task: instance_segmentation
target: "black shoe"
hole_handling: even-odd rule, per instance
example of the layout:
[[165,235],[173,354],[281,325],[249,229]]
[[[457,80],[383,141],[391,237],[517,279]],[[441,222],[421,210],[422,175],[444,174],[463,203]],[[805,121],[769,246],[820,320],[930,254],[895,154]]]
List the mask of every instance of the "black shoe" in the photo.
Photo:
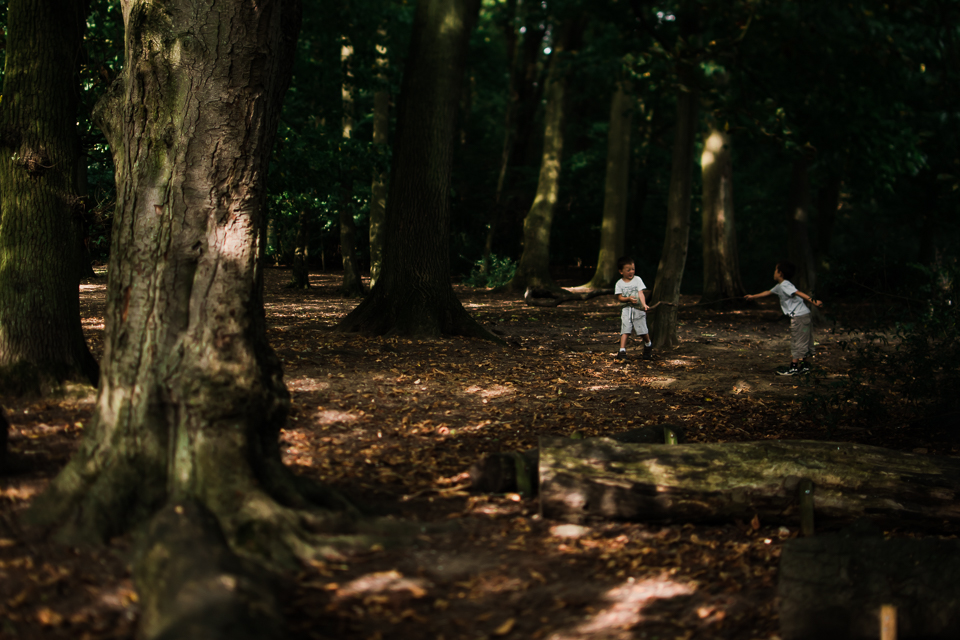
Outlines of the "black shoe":
[[809,364],[806,361],[802,360],[798,362],[798,373],[808,373],[811,368]]
[[644,346],[642,357],[643,360],[651,360],[653,357],[653,346]]
[[793,363],[788,366],[779,367],[776,371],[776,375],[787,376],[792,376],[801,373],[800,369],[797,363]]
[[620,350],[616,357],[617,360],[626,361],[627,357],[625,350]]

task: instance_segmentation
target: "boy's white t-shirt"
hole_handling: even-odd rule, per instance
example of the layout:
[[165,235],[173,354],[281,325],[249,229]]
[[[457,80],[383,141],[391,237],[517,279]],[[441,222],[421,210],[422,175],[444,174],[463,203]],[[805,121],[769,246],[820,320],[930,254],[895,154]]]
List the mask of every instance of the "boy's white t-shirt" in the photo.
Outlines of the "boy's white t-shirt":
[[624,282],[623,278],[618,279],[615,286],[615,295],[620,295],[633,298],[638,298],[640,292],[646,288],[642,280],[639,276],[635,276],[628,282]]
[[809,314],[810,310],[804,303],[800,297],[796,295],[797,289],[789,280],[784,280],[774,286],[770,291],[778,296],[784,314],[791,317],[795,317]]

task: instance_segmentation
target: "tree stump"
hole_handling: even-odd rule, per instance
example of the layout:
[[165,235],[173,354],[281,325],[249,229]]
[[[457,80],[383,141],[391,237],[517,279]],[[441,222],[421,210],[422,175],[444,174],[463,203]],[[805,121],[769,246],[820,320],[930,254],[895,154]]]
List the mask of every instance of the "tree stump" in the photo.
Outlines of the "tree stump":
[[583,440],[541,437],[539,462],[541,515],[577,523],[590,516],[623,520],[704,522],[759,518],[764,522],[799,525],[798,490],[801,480],[808,479],[815,485],[813,500],[818,523],[846,523],[864,518],[880,523],[910,524],[921,527],[939,527],[945,522],[960,523],[960,460],[900,452],[864,445],[807,441],[763,441],[743,443],[659,445],[625,444],[603,438]]
[[866,537],[841,533],[818,537],[793,539],[785,543],[781,556],[778,589],[781,635],[784,640],[824,640],[880,637],[880,610],[883,605],[895,605],[897,612],[898,638],[953,639],[960,637],[960,541],[935,539],[885,539],[880,536]]

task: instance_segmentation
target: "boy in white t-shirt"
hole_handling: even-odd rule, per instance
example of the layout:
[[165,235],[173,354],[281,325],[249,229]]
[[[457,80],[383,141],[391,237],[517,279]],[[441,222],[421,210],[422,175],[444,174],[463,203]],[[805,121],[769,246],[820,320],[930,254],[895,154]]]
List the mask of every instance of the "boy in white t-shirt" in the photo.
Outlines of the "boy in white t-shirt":
[[818,307],[822,307],[823,303],[800,291],[789,281],[795,274],[796,267],[791,263],[784,261],[775,266],[774,279],[777,283],[773,288],[762,293],[744,296],[748,300],[773,295],[778,295],[783,313],[791,318],[790,328],[791,336],[791,351],[792,361],[790,367],[782,367],[777,370],[777,375],[795,375],[809,371],[809,366],[805,359],[807,355],[813,353],[813,340],[810,310],[801,299],[805,300]]
[[618,270],[622,277],[615,285],[615,297],[621,304],[621,327],[620,348],[617,356],[619,360],[626,360],[626,344],[628,336],[634,332],[643,340],[645,345],[643,350],[642,359],[651,360],[653,351],[646,322],[646,312],[649,308],[646,303],[644,293],[645,286],[641,278],[635,276],[635,264],[632,258],[624,256],[618,259]]

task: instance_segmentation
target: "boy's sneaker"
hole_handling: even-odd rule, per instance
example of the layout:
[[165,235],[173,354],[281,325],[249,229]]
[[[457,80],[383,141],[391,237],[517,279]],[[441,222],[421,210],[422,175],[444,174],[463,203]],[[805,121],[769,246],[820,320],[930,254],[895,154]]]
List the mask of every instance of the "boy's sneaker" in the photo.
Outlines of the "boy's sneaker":
[[653,346],[644,346],[642,354],[642,360],[651,360],[653,357]]
[[801,372],[799,367],[797,363],[792,363],[788,366],[784,366],[777,368],[776,373],[777,375],[786,376],[791,376],[796,375]]
[[808,373],[811,368],[809,364],[804,360],[800,360],[798,364],[798,373]]
[[624,361],[628,358],[627,357],[625,350],[620,350],[622,351],[619,351],[616,357],[617,360]]

